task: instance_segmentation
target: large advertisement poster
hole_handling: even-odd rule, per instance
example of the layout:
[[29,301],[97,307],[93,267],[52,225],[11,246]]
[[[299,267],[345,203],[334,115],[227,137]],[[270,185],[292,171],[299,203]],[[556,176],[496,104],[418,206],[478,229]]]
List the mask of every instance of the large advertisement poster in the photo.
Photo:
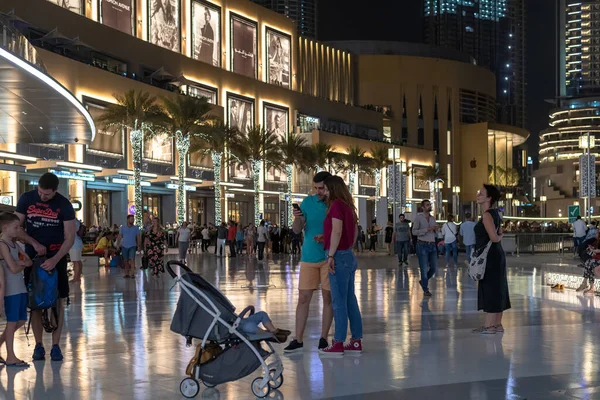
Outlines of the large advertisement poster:
[[430,191],[429,184],[427,183],[428,179],[426,175],[427,167],[414,165],[412,166],[413,184],[413,191],[428,192]]
[[267,78],[269,83],[285,87],[290,89],[290,53],[291,41],[289,36],[283,34],[272,30],[267,30],[267,55],[268,61]]
[[82,0],[49,0],[50,2],[55,4],[63,8],[67,9],[76,13],[81,14],[83,13],[82,4]]
[[232,71],[246,76],[256,78],[257,74],[257,27],[256,23],[246,20],[236,16],[231,16],[231,37]]
[[100,0],[100,20],[103,24],[128,34],[133,34],[133,4],[134,4],[133,0]]
[[149,24],[150,42],[176,52],[180,52],[180,19],[179,0],[148,0],[149,10]]
[[160,134],[145,140],[144,145],[143,156],[145,159],[163,162],[172,162],[173,158],[173,145],[171,137],[167,134]]
[[229,126],[233,128],[237,127],[240,132],[245,133],[254,126],[254,100],[233,96],[228,96],[228,120]]
[[[285,108],[282,108],[265,104],[264,109],[264,123],[267,130],[273,133],[277,136],[278,140],[282,141],[287,138],[289,122],[288,124],[289,110]],[[282,177],[282,171],[273,167],[269,167],[267,171],[267,181],[281,181],[286,179]]]
[[220,40],[221,31],[220,18],[220,8],[201,1],[194,1],[192,4],[192,40],[193,58],[210,64],[214,66],[220,66],[221,62],[220,49],[221,49]]
[[[89,149],[113,154],[123,156],[123,136],[120,128],[107,129],[103,126],[96,124],[97,129],[97,133],[93,141],[89,146]],[[85,106],[94,120],[97,120],[100,116],[106,112],[106,107],[101,105],[85,101]]]
[[231,163],[230,172],[230,176],[239,179],[250,179],[252,176],[251,170],[251,166],[249,163],[240,161],[236,160]]

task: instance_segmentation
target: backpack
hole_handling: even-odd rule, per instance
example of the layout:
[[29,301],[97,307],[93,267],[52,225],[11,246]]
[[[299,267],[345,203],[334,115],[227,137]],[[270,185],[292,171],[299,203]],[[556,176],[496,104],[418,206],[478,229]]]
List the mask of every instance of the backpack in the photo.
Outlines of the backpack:
[[[57,301],[59,296],[58,287],[58,271],[54,269],[50,271],[46,271],[40,267],[46,259],[42,257],[33,258],[33,263],[27,288],[28,292],[28,306],[31,311],[42,311],[42,320],[45,330],[50,333],[56,330],[58,323]],[[48,316],[48,310],[52,310],[53,322]],[[31,325],[31,316],[29,323]]]

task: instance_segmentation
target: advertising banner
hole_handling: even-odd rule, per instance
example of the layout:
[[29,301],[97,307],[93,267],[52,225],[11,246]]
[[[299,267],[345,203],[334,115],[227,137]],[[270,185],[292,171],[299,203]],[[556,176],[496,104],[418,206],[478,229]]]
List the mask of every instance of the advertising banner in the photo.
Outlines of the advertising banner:
[[83,13],[82,0],[47,0],[63,8],[67,9],[76,13],[81,14]]
[[[288,109],[265,105],[264,108],[264,122],[266,129],[276,135],[281,142],[287,138],[288,130],[288,125],[289,111]],[[279,170],[273,167],[269,167],[267,171],[267,181],[280,181],[285,180],[285,177],[281,170]]]
[[257,24],[232,15],[231,22],[232,38],[231,42],[232,66],[232,71],[246,76],[256,78],[257,74],[257,67],[256,63],[257,57]]
[[192,40],[193,58],[215,66],[220,66],[221,62],[220,49],[221,38],[220,9],[207,3],[195,0],[192,4]]
[[254,126],[254,101],[248,99],[231,96],[228,99],[228,122],[230,127],[237,127],[240,132],[245,133]]
[[180,19],[179,0],[148,0],[149,10],[149,26],[150,42],[154,44],[176,52],[180,52]]
[[[117,128],[105,129],[105,127],[96,123],[97,133],[93,141],[88,147],[92,150],[100,151],[122,156],[123,154],[123,137],[121,129]],[[106,107],[85,101],[84,103],[87,109],[94,120],[98,119],[106,110]]]
[[100,0],[100,19],[103,24],[128,34],[133,34],[133,0]]
[[291,42],[290,37],[281,33],[271,30],[267,30],[267,55],[268,61],[267,78],[269,83],[285,87],[290,89],[290,69],[291,71],[290,54]]

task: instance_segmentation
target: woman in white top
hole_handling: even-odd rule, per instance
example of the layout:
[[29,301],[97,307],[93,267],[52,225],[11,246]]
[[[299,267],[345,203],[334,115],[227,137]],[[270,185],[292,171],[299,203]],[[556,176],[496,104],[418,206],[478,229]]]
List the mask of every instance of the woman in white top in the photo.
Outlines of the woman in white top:
[[[446,263],[447,263],[446,267],[454,266],[455,268],[457,265],[458,252],[457,243],[457,236],[458,228],[454,221],[454,216],[449,213],[447,221],[443,226],[441,231],[444,236],[445,250]],[[452,258],[453,264],[451,264],[451,252],[452,254]]]
[[186,221],[182,225],[177,232],[176,239],[178,243],[179,251],[179,260],[184,263],[186,263],[187,254],[189,246],[189,242],[191,234],[191,232]]

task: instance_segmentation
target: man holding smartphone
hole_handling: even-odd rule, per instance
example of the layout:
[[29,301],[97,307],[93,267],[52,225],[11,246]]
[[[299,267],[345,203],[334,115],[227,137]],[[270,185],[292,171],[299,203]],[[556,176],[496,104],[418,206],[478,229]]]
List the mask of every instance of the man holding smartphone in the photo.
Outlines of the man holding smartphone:
[[326,255],[323,246],[323,224],[328,209],[325,203],[325,187],[324,182],[331,174],[325,171],[321,171],[314,176],[313,180],[315,194],[305,198],[300,206],[294,205],[293,213],[295,218],[292,227],[295,234],[301,234],[304,229],[305,238],[301,251],[299,289],[299,294],[296,315],[296,338],[283,350],[286,354],[303,350],[303,337],[308,315],[310,303],[314,292],[321,286],[323,301],[322,330],[318,348],[322,349],[328,347],[327,337],[333,320],[333,311],[331,301],[331,294],[328,275],[328,267]]
[[435,275],[437,268],[437,256],[436,233],[439,229],[437,222],[431,214],[432,208],[430,200],[423,200],[421,205],[423,210],[422,214],[417,215],[413,224],[412,231],[418,238],[416,246],[421,276],[420,284],[426,297],[432,296],[428,286],[428,281]]

